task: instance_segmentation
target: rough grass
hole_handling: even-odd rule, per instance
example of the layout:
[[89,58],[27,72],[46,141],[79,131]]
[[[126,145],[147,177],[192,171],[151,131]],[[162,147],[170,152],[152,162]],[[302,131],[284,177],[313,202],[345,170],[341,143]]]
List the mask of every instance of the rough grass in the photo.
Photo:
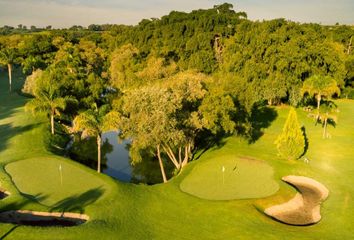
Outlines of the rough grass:
[[[309,164],[299,161],[289,162],[278,158],[274,142],[281,130],[288,112],[288,107],[276,107],[277,118],[265,129],[259,139],[252,144],[237,137],[227,138],[223,146],[210,149],[200,159],[189,164],[181,174],[167,183],[151,186],[127,184],[121,183],[78,164],[72,165],[104,181],[107,191],[95,201],[83,206],[83,211],[91,217],[88,222],[80,226],[68,228],[50,227],[46,228],[0,224],[0,237],[6,240],[17,239],[182,239],[304,239],[351,239],[354,233],[353,204],[354,190],[353,186],[354,178],[353,150],[354,134],[354,101],[337,101],[340,110],[337,128],[329,126],[332,139],[322,139],[322,130],[320,126],[314,126],[313,120],[306,117],[306,113],[299,109],[299,121],[305,126],[309,142],[309,149],[306,155],[310,160]],[[46,151],[43,144],[43,133],[48,130],[47,119],[43,117],[33,117],[23,111],[23,106],[27,99],[14,93],[9,93],[6,72],[0,72],[0,186],[11,192],[10,196],[0,201],[0,211],[20,209],[24,210],[49,211],[53,208],[44,206],[34,199],[20,193],[3,167],[14,161],[43,157],[57,161],[58,157]],[[247,156],[266,161],[274,170],[274,176],[280,187],[279,191],[271,197],[259,199],[223,201],[213,201],[201,199],[182,192],[179,187],[181,181],[189,175],[193,169],[205,161],[231,155],[240,157]],[[330,196],[323,205],[321,210],[322,218],[321,222],[315,225],[306,227],[297,227],[285,225],[268,218],[259,210],[291,199],[295,194],[294,189],[281,181],[280,177],[293,174],[311,177],[326,185],[330,192]],[[22,83],[20,74],[15,74],[14,81],[18,86]],[[35,169],[37,173],[49,178],[49,174]],[[82,197],[74,205],[68,204],[68,207],[85,202]],[[259,116],[258,121],[263,122],[266,117]],[[76,181],[75,176],[71,176],[72,184]],[[39,182],[33,181],[33,190]],[[74,195],[85,194],[85,190]],[[60,158],[68,162],[73,162],[67,159]],[[48,195],[46,191],[42,193]]]
[[225,155],[221,157],[211,158],[197,165],[187,177],[182,182],[180,186],[181,190],[185,192],[204,199],[213,200],[228,200],[239,199],[262,198],[267,197],[278,191],[279,187],[278,183],[273,178],[273,168],[263,161],[250,158],[242,158],[229,155]]

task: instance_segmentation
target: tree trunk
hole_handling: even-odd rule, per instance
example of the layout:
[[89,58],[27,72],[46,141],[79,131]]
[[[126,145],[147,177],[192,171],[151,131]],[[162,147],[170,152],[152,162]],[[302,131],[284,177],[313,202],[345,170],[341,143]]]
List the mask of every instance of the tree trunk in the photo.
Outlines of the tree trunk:
[[327,117],[324,117],[324,125],[323,134],[323,138],[326,138],[327,132],[326,130],[327,126]]
[[320,92],[317,96],[317,109],[319,112],[320,107],[321,95],[321,94]]
[[317,125],[319,119],[320,113],[320,107],[321,97],[321,93],[318,93],[317,98],[316,96],[317,104],[317,112],[315,125]]
[[268,105],[271,106],[272,106],[272,99],[268,99]]
[[180,167],[182,163],[182,156],[181,151],[181,147],[179,147],[179,163]]
[[12,86],[12,64],[8,64],[8,68],[9,82],[9,88],[11,92]]
[[166,146],[162,145],[162,146],[164,150],[168,156],[169,158],[172,162],[176,168],[177,169],[181,168],[180,167],[180,165],[176,159],[176,158],[172,150],[169,146]]
[[97,139],[97,148],[98,152],[97,159],[97,172],[100,173],[101,171],[101,138],[100,134],[98,134]]
[[157,145],[157,154],[159,162],[161,172],[164,184],[165,182],[166,184],[167,180],[163,164],[161,157],[160,149],[160,145]]
[[53,136],[55,132],[54,125],[54,113],[52,112],[50,116],[51,126],[51,133]]
[[184,154],[184,159],[181,166],[181,171],[183,167],[187,165],[189,157],[188,146],[185,146],[185,154],[184,152],[185,156]]

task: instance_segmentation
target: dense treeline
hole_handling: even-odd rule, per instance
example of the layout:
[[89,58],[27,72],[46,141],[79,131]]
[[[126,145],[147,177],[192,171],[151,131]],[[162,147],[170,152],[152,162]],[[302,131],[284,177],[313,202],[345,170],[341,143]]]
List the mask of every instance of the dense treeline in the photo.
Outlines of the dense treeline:
[[[36,98],[28,104],[28,109],[45,111],[50,116],[53,135],[55,131],[55,122],[61,120],[69,131],[83,132],[88,136],[95,136],[100,147],[102,131],[118,127],[122,138],[132,138],[131,150],[132,162],[139,162],[147,156],[155,156],[159,161],[162,173],[166,181],[163,164],[169,161],[179,172],[191,158],[202,137],[238,133],[250,137],[254,128],[251,119],[255,111],[264,104],[272,105],[286,103],[296,106],[312,101],[313,97],[331,97],[333,93],[339,96],[338,90],[328,93],[320,88],[304,91],[303,83],[311,78],[329,79],[339,87],[343,97],[353,97],[354,55],[352,48],[353,26],[323,26],[316,24],[301,24],[281,19],[258,22],[247,20],[246,13],[233,10],[233,5],[225,3],[206,10],[197,10],[187,13],[174,11],[160,19],[144,19],[137,26],[114,25],[91,25],[86,29],[78,25],[69,29],[57,30],[51,28],[16,31],[0,32],[9,35],[0,36],[0,63],[8,70],[11,89],[11,72],[14,65],[21,65],[23,72],[29,76],[23,90]],[[72,122],[80,123],[80,127],[70,128]]]

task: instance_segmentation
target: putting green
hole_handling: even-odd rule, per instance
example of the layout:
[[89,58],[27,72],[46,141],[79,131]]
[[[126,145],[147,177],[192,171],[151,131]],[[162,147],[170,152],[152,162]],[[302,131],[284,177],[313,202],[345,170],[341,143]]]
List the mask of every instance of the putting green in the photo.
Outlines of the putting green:
[[264,162],[259,160],[245,157],[237,157],[228,155],[221,158],[214,158],[202,163],[199,163],[185,179],[181,182],[180,187],[182,191],[201,198],[211,200],[227,200],[240,199],[261,198],[269,196],[277,192],[279,188],[278,184],[273,178],[273,168]]
[[11,163],[5,166],[5,169],[12,179],[19,191],[37,200],[41,203],[48,206],[57,206],[61,204],[67,205],[71,202],[85,202],[85,200],[96,200],[103,195],[107,188],[105,182],[87,170],[74,164],[60,158],[52,157],[43,157],[39,158],[32,158]]

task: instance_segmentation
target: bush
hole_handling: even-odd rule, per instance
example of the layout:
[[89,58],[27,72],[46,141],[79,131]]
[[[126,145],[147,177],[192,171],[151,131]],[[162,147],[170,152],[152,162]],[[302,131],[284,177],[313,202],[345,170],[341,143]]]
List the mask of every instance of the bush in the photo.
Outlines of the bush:
[[280,134],[275,142],[280,156],[286,159],[291,160],[295,160],[299,158],[304,153],[305,147],[305,139],[302,131],[299,124],[297,117],[296,111],[292,108],[291,108],[281,134]]

